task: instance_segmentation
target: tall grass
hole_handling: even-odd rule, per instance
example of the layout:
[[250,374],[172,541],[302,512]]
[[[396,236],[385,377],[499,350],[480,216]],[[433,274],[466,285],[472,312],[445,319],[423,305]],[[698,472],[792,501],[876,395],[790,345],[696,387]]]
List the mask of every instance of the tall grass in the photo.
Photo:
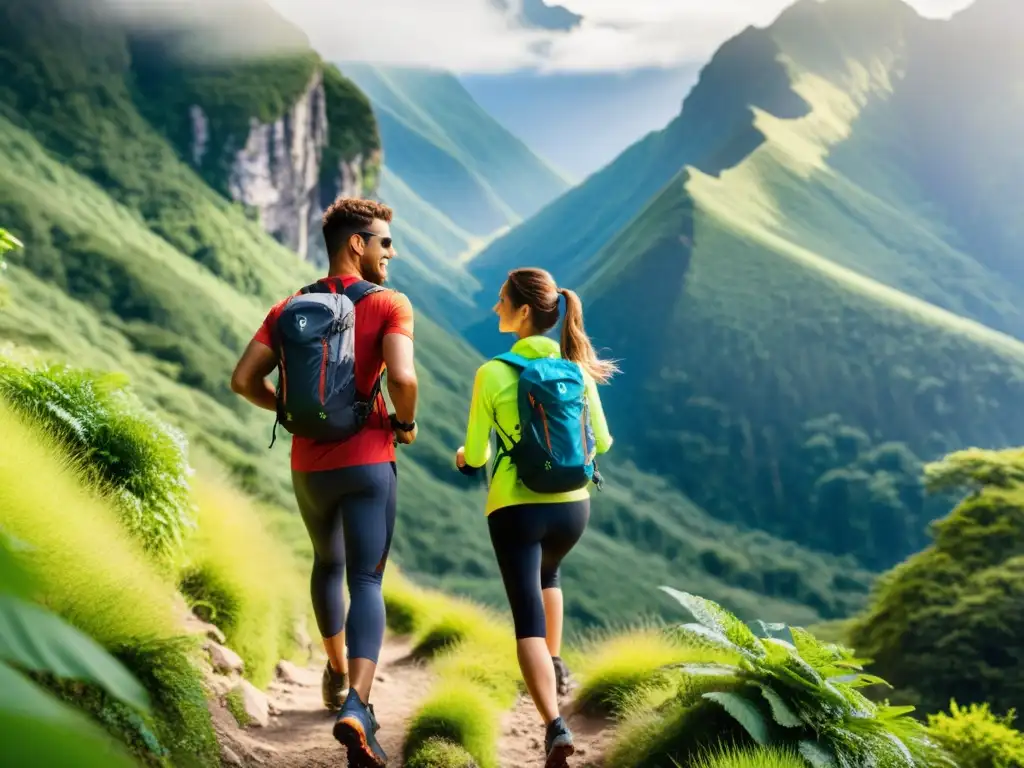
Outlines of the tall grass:
[[122,511],[102,488],[84,486],[78,460],[69,456],[58,437],[50,436],[8,405],[0,403],[0,524],[8,534],[31,547],[23,559],[38,583],[37,601],[100,643],[122,661],[151,694],[156,715],[151,719],[142,719],[91,686],[47,681],[64,698],[91,713],[147,763],[157,764],[170,758],[177,765],[202,765],[216,760],[217,751],[199,668],[194,662],[198,649],[192,639],[182,637],[174,589],[147,555],[143,544],[124,528]]
[[188,552],[181,565],[179,580],[182,591],[207,619],[224,631],[229,645],[238,652],[245,664],[245,675],[255,686],[264,687],[271,679],[277,662],[283,658],[293,658],[297,650],[294,630],[298,622],[305,621],[309,604],[308,582],[303,580],[296,560],[286,546],[279,543],[262,518],[255,503],[242,494],[231,482],[224,471],[205,461],[194,482],[194,498],[198,513],[198,529],[188,541]]
[[178,552],[188,530],[194,526],[193,509],[189,499],[187,446],[183,435],[142,408],[138,400],[126,390],[124,378],[52,364],[29,367],[0,359],[0,396],[22,413],[39,422],[47,432],[55,436],[87,480],[103,488],[115,501],[125,528],[140,540],[145,550],[157,560],[168,560]]
[[502,712],[514,705],[520,689],[514,632],[509,624],[492,611],[464,599],[448,597],[415,585],[390,568],[384,586],[389,627],[394,631],[413,636],[414,654],[430,659],[435,682],[412,718],[403,747],[403,759],[407,765],[435,768],[464,768],[468,754],[479,768],[497,768],[497,746]]
[[685,663],[705,663],[734,660],[735,656],[726,651],[687,643],[672,633],[654,628],[632,630],[588,645],[573,652],[572,659],[580,685],[575,695],[576,704],[582,710],[590,713],[620,715],[638,698],[651,694],[652,690],[669,687],[675,678],[669,667]]

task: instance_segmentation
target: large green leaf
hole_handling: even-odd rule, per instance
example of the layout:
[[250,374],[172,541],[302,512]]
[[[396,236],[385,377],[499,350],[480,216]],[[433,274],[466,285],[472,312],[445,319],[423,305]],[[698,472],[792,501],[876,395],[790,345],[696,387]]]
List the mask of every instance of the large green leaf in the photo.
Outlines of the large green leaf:
[[766,653],[765,648],[748,626],[728,611],[713,601],[663,585],[660,589],[675,599],[692,614],[695,620],[705,627],[726,636],[732,643],[759,657],[763,657]]
[[134,764],[101,729],[80,713],[57,700],[10,667],[0,663],[0,766],[74,766],[78,768],[130,768]]
[[760,690],[763,696],[768,702],[775,722],[784,727],[789,728],[795,728],[803,726],[805,723],[801,718],[772,687],[762,683],[755,683]]
[[0,595],[0,658],[27,670],[50,673],[59,677],[92,682],[102,687],[112,695],[141,711],[149,712],[149,697],[145,690],[125,667],[90,637],[40,607],[9,595]]
[[799,743],[799,751],[802,757],[814,768],[836,768],[837,764],[834,755],[831,754],[829,750],[816,742],[806,740]]
[[758,707],[745,697],[739,694],[730,692],[709,692],[703,694],[703,698],[713,701],[723,707],[750,735],[758,744],[763,746],[768,744],[770,740],[768,724]]

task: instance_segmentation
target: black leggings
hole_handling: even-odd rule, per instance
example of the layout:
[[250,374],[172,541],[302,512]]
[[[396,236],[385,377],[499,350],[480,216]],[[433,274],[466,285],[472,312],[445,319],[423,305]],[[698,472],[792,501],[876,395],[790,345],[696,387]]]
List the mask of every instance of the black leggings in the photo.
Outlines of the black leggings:
[[[320,633],[323,638],[334,637],[345,627],[349,658],[363,658],[377,662],[385,632],[385,611],[381,585],[394,529],[396,513],[397,466],[392,462],[306,473],[292,472],[293,484],[300,511],[314,548],[314,562],[311,579],[311,597]],[[346,574],[351,603],[346,627],[344,595],[341,582]]]
[[590,499],[580,501],[518,505],[497,509],[488,516],[489,532],[513,616],[517,639],[547,636],[542,590],[559,587],[559,564],[585,532],[590,514]]

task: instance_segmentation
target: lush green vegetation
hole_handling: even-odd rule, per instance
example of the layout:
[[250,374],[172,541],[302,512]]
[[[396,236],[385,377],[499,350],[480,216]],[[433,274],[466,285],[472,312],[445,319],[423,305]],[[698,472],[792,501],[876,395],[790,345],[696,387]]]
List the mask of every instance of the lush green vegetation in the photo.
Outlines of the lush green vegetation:
[[[204,459],[198,476],[191,474],[186,445],[125,391],[95,390],[97,376],[87,371],[4,360],[0,405],[0,421],[5,437],[0,453],[0,522],[4,531],[26,547],[23,559],[33,578],[32,597],[113,654],[147,690],[153,708],[145,712],[92,679],[39,671],[38,680],[67,703],[83,711],[127,747],[145,765],[206,765],[217,756],[200,661],[199,638],[186,634],[183,624],[187,607],[178,587],[221,628],[245,662],[244,674],[257,686],[267,683],[278,660],[296,654],[295,627],[309,615],[307,582],[289,553],[272,535],[270,517],[234,488],[211,461]],[[188,510],[188,525],[176,518],[162,494],[174,487],[181,510]],[[264,579],[268,566],[276,573],[271,582]]]
[[120,703],[144,714],[151,713],[149,697],[141,686],[122,665],[94,642],[52,613],[33,604],[28,598],[35,586],[30,574],[19,561],[13,541],[0,531],[0,623],[5,628],[0,641],[0,666],[4,695],[0,699],[0,755],[10,764],[27,764],[40,761],[49,764],[73,762],[85,766],[130,766],[127,757],[98,726],[33,683],[25,672],[84,681],[100,686]]
[[419,588],[389,569],[385,582],[385,597],[389,626],[393,631],[414,635],[414,654],[430,658],[435,680],[411,719],[403,747],[403,764],[425,768],[461,768],[468,765],[467,756],[480,768],[497,768],[497,752],[501,713],[514,705],[520,687],[513,632],[507,621],[482,606]]
[[[16,224],[11,230],[26,242],[26,250],[11,254],[8,275],[16,299],[0,317],[0,337],[43,350],[51,358],[126,375],[140,399],[231,469],[241,488],[285,509],[292,509],[285,442],[267,452],[272,417],[249,406],[228,391],[231,366],[270,303],[313,273],[263,234],[223,221],[225,235],[243,233],[253,246],[240,252],[275,286],[264,299],[215,276],[146,227],[136,212],[112,199],[105,191],[48,155],[29,134],[0,119],[0,207]],[[779,540],[722,526],[661,481],[626,467],[595,501],[594,528],[565,568],[578,588],[569,590],[567,609],[572,621],[590,625],[616,616],[640,615],[654,608],[654,599],[644,596],[644,578],[667,578],[673,568],[684,568],[700,589],[748,615],[766,594],[774,599],[779,615],[803,623],[846,614],[860,606],[870,578],[847,562],[814,555]],[[452,470],[452,450],[461,444],[477,353],[420,313],[417,317],[417,359],[421,379],[423,432],[415,447],[401,451],[399,506],[417,513],[403,516],[396,532],[395,556],[412,573],[431,576],[430,583],[504,608],[505,601],[482,515],[482,490]],[[194,196],[176,215],[202,220],[206,194],[196,178]],[[639,546],[650,566],[644,574],[631,567]],[[57,325],[35,308],[46,307],[62,319]]]
[[[983,212],[963,189],[983,188],[986,199],[1017,200],[1006,180],[1024,169],[1007,104],[1013,104],[1022,59],[1005,32],[1017,17],[1009,5],[993,3],[983,15],[993,43],[981,50],[965,41],[977,39],[980,10],[952,21],[923,23],[903,2],[797,3],[766,30],[748,29],[723,46],[704,70],[680,117],[660,133],[646,137],[601,172],[486,249],[469,265],[485,292],[527,252],[565,284],[579,286],[587,305],[587,329],[625,368],[606,399],[617,454],[668,480],[714,518],[771,533],[815,550],[850,555],[870,570],[887,568],[927,544],[927,523],[948,508],[949,498],[927,496],[921,480],[921,464],[970,445],[1004,446],[1024,443],[1024,422],[1016,405],[1024,390],[1024,345],[995,330],[1024,337],[1021,282],[1005,262],[1015,252],[978,239],[982,217],[990,233],[1019,231],[1000,203]],[[958,72],[968,66],[977,111],[955,121],[964,131],[951,133],[944,117],[951,104],[935,71]],[[467,334],[488,355],[500,348],[487,319]],[[1000,160],[982,164],[963,148],[977,145]],[[950,159],[962,184],[944,178]],[[954,227],[969,211],[974,224]],[[960,201],[958,217],[944,214]]]
[[968,707],[960,707],[953,700],[949,714],[942,712],[928,717],[932,737],[949,752],[958,768],[1010,768],[1024,764],[1024,734],[1013,728],[1016,711],[1012,710],[1002,717],[996,717],[987,704],[981,705],[973,704]]
[[872,670],[887,678],[897,689],[894,699],[912,703],[931,713],[945,708],[952,698],[963,704],[988,704],[999,713],[1019,705],[1024,695],[1024,676],[1021,671],[1024,648],[1020,606],[1024,600],[1024,557],[1020,556],[1024,536],[1024,450],[1000,452],[976,450],[958,452],[928,467],[928,485],[936,489],[956,488],[970,491],[953,511],[933,525],[935,543],[879,578],[869,608],[854,620],[848,630],[849,642],[872,661]]
[[213,466],[195,479],[194,491],[198,512],[198,525],[179,570],[180,589],[197,613],[223,631],[231,648],[239,654],[245,664],[245,675],[256,687],[264,687],[272,680],[278,660],[296,658],[295,628],[308,620],[308,580],[289,550],[281,546],[263,522],[263,513]]
[[123,663],[147,690],[153,702],[153,715],[145,718],[96,685],[47,679],[42,681],[69,705],[83,708],[138,756],[153,764],[188,765],[215,757],[217,753],[197,658],[198,642],[182,635],[173,582],[160,572],[123,525],[121,515],[103,495],[104,488],[89,489],[55,442],[0,402],[0,419],[5,437],[0,446],[0,505],[5,533],[31,548],[22,557],[34,580],[33,599],[93,639]]
[[350,162],[361,157],[361,167],[363,174],[363,193],[367,195],[378,188],[380,168],[379,154],[381,147],[376,121],[368,98],[332,64],[323,66],[323,83],[326,101],[329,136],[321,160],[321,203],[332,201],[336,196],[335,188],[340,164]]
[[186,480],[190,472],[183,435],[154,419],[132,395],[122,389],[124,379],[58,366],[36,369],[0,360],[0,399],[42,424],[66,446],[79,469],[93,482],[111,487],[125,527],[141,542],[145,550],[160,559],[169,560],[178,554],[185,536],[194,525],[194,513]]
[[857,690],[879,680],[863,674],[857,661],[847,649],[823,644],[803,630],[759,623],[756,632],[710,601],[665,588],[690,611],[698,623],[682,625],[673,631],[693,644],[716,651],[719,658],[708,662],[679,664],[678,691],[643,718],[643,703],[631,713],[631,722],[621,730],[609,756],[610,764],[626,766],[654,766],[670,758],[684,764],[709,750],[731,745],[742,747],[780,747],[799,754],[814,766],[832,764],[898,766],[928,765],[942,757],[919,722],[906,716],[906,711],[873,704]]

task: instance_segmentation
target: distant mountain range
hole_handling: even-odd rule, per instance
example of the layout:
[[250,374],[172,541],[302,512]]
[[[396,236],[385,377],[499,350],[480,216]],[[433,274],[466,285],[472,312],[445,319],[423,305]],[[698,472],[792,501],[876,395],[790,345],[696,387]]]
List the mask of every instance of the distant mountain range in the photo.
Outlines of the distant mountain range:
[[[981,0],[949,21],[924,20],[900,0],[799,0],[766,29],[749,28],[719,48],[671,124],[632,145],[608,166],[485,249],[468,266],[488,298],[512,265],[538,263],[584,295],[588,328],[625,370],[608,395],[611,426],[636,464],[660,474],[717,518],[759,528],[816,549],[855,556],[870,567],[887,566],[923,545],[930,512],[913,475],[918,461],[972,445],[999,447],[1024,442],[1024,275],[1020,208],[1023,203],[1024,53],[1017,36],[1024,23],[1024,3]],[[505,348],[484,309],[467,335],[486,356]]]

